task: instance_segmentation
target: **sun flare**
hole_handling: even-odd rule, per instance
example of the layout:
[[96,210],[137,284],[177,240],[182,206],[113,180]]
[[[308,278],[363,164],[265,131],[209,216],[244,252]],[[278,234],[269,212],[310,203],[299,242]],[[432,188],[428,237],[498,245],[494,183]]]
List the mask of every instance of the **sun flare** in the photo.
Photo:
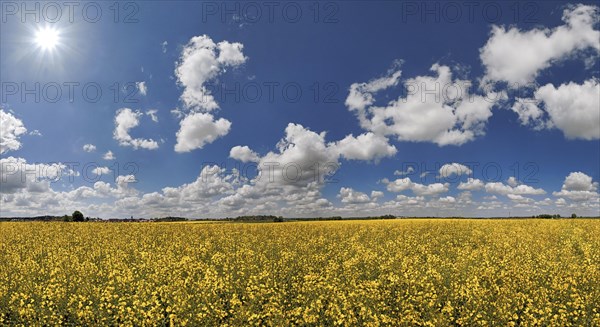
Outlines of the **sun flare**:
[[36,32],[35,38],[35,42],[38,47],[44,50],[51,50],[55,48],[59,44],[60,40],[60,34],[58,30],[48,27],[40,29]]

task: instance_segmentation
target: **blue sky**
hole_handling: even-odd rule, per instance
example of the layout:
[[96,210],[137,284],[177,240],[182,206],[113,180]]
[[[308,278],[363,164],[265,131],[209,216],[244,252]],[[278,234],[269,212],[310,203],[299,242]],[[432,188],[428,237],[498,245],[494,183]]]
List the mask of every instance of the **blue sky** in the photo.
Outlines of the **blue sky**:
[[[178,1],[152,1],[123,3],[82,2],[69,13],[69,5],[59,2],[2,2],[0,77],[2,84],[2,215],[64,214],[79,209],[89,216],[113,217],[181,215],[188,217],[222,217],[256,213],[288,216],[425,215],[504,216],[548,213],[600,215],[598,184],[600,169],[599,9],[592,3],[483,1],[472,7],[460,3],[430,2],[320,2],[276,2],[268,3]],[[463,96],[448,93],[458,89]]]

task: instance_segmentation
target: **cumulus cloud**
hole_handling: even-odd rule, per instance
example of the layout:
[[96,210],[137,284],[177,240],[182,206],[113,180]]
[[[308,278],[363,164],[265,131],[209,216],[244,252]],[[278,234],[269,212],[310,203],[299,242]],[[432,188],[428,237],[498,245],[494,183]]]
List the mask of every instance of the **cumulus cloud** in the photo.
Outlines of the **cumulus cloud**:
[[257,160],[258,176],[242,187],[238,188],[235,193],[222,201],[220,205],[248,205],[253,202],[257,206],[266,205],[266,203],[285,203],[299,212],[310,212],[316,214],[332,206],[331,202],[321,197],[321,190],[329,176],[337,171],[340,165],[339,160],[341,155],[336,142],[326,143],[326,132],[317,133],[301,125],[290,123],[285,130],[285,136],[278,142],[274,151],[270,151],[263,156],[259,156],[249,148],[243,147],[235,147],[231,152],[231,157],[238,159]]
[[362,192],[356,191],[351,188],[342,187],[339,192],[338,197],[339,198],[340,198],[342,203],[354,204],[359,203],[366,203],[371,202],[371,198],[366,194]]
[[594,26],[598,20],[598,7],[587,5],[570,6],[564,10],[562,18],[565,24],[552,29],[543,29],[537,28],[527,31],[522,31],[516,27],[507,28],[500,26],[493,26],[491,35],[484,47],[480,49],[480,58],[486,70],[485,81],[503,81],[511,83],[518,83],[522,85],[533,81],[541,70],[548,68],[554,63],[567,58],[575,54],[590,48],[595,50],[596,56],[600,50],[600,32]]
[[206,165],[194,182],[182,185],[178,187],[167,187],[162,189],[162,197],[166,200],[176,205],[188,203],[199,203],[206,202],[206,200],[215,197],[221,197],[233,194],[234,188],[234,183],[235,175],[227,175],[225,169],[214,165]]
[[93,169],[92,168],[92,173],[98,175],[106,175],[110,173],[110,168],[106,167],[97,167]]
[[566,177],[562,186],[561,191],[557,192],[553,192],[553,195],[557,197],[566,198],[578,202],[594,200],[597,201],[600,199],[600,194],[597,192],[598,188],[598,182],[593,182],[592,177],[580,172],[572,172]]
[[113,153],[113,152],[109,150],[110,151],[108,151],[103,155],[103,159],[106,160],[115,160],[116,158],[116,157]]
[[384,157],[391,156],[396,153],[396,148],[388,144],[386,138],[372,133],[361,134],[357,138],[350,134],[340,141],[326,142],[326,132],[317,133],[299,124],[289,123],[285,130],[285,137],[281,139],[277,145],[278,152],[272,151],[261,157],[248,147],[237,146],[231,149],[230,157],[244,162],[251,161],[259,163],[259,169],[267,169],[269,174],[274,175],[273,179],[275,183],[295,185],[297,184],[305,186],[310,182],[322,183],[325,177],[336,171],[340,167],[339,159],[343,158],[350,160],[376,161]]
[[379,199],[384,197],[384,193],[380,191],[372,191],[371,194],[371,198],[373,201],[377,201]]
[[394,171],[394,173],[393,174],[397,176],[402,176],[410,174],[414,172],[415,171],[414,167],[410,166],[405,170],[403,171],[398,170]]
[[0,159],[0,179],[2,182],[0,185],[0,193],[15,193],[21,190],[35,193],[48,191],[50,187],[50,183],[58,181],[64,176],[74,176],[78,174],[70,167],[62,163],[53,163],[49,164],[41,163],[29,163],[23,158],[8,157]]
[[[261,158],[259,162],[259,166],[269,169],[275,183],[286,185],[306,185],[311,182],[321,183],[327,175],[332,169],[336,170],[339,166],[339,153],[334,143],[327,144],[325,140],[326,132],[316,133],[299,124],[289,123],[285,130],[285,137],[281,139],[277,145],[277,151],[271,151]],[[261,178],[261,182],[268,182],[267,178]]]
[[369,132],[369,133],[360,134],[357,138],[352,135],[349,135],[336,143],[336,147],[342,157],[349,160],[372,160],[376,162],[385,157],[393,157],[397,152],[396,147],[388,143],[388,139],[386,137]]
[[521,98],[517,97],[511,108],[518,116],[520,124],[524,126],[531,126],[535,130],[540,130],[544,129],[548,127],[552,127],[552,124],[546,120],[544,115],[544,111],[538,107],[537,101],[533,99]]
[[152,139],[134,138],[128,132],[133,128],[139,125],[142,113],[128,108],[122,108],[117,111],[115,118],[115,129],[113,134],[113,138],[118,141],[121,146],[130,146],[136,149],[141,148],[153,150],[158,148],[158,143]]
[[158,110],[154,109],[150,110],[149,109],[146,113],[146,115],[150,116],[153,122],[158,122],[158,118],[157,114]]
[[185,88],[180,98],[184,105],[191,113],[186,116],[182,110],[177,109],[171,111],[179,118],[184,117],[180,124],[180,128],[177,134],[177,143],[174,151],[181,153],[203,148],[207,144],[214,142],[218,138],[225,136],[230,130],[231,122],[222,118],[216,120],[213,115],[207,112],[220,108],[218,104],[211,93],[207,83],[215,79],[230,67],[237,67],[245,63],[247,58],[243,53],[243,45],[239,43],[231,43],[227,41],[216,43],[206,35],[192,37],[182,50],[180,59],[176,64],[175,74],[179,84]]
[[140,82],[136,82],[136,87],[138,91],[141,95],[146,96],[147,94],[147,88],[145,80]]
[[380,91],[399,84],[400,70],[394,70],[388,71],[388,75],[365,83],[355,83],[350,86],[349,93],[345,103],[349,110],[357,115],[361,127],[378,135],[387,136],[394,136],[401,141],[432,142],[441,146],[448,145],[460,145],[473,140],[478,136],[484,134],[484,129],[496,99],[503,99],[500,93],[490,93],[484,96],[474,94],[470,91],[471,81],[453,78],[451,70],[448,66],[435,64],[430,68],[436,76],[419,76],[406,80],[404,84],[407,94],[389,102],[386,106],[376,106],[374,94]]
[[457,187],[457,189],[462,190],[470,191],[479,190],[483,189],[485,187],[485,183],[481,180],[472,178],[468,178],[466,182],[461,182]]
[[87,144],[83,145],[83,150],[86,152],[92,152],[96,151],[96,146],[92,144]]
[[394,181],[390,181],[386,179],[382,180],[382,183],[386,185],[387,190],[391,192],[401,192],[407,190],[411,190],[415,195],[420,196],[435,196],[444,193],[448,192],[449,188],[449,183],[435,183],[427,185],[416,183],[414,182],[408,177],[405,178],[397,179]]
[[230,149],[230,158],[238,160],[242,162],[257,162],[260,160],[260,156],[255,152],[251,150],[248,146],[236,146]]
[[[98,214],[107,214],[116,208],[115,204],[120,198],[137,196],[138,192],[129,185],[135,181],[134,175],[118,176],[115,181],[115,188],[108,183],[100,181],[95,182],[92,187],[84,185],[69,191],[57,191],[53,189],[54,185],[72,183],[80,174],[67,164],[59,163],[46,164],[42,163],[29,163],[23,158],[8,157],[0,159],[0,177],[3,181],[0,185],[0,199],[3,215],[24,215],[49,214],[60,215],[75,207],[82,209],[87,213],[93,210]],[[101,203],[101,208],[93,202],[97,199],[110,197],[109,202]],[[105,173],[106,167],[98,167],[97,173]],[[86,183],[93,176],[87,176]]]
[[453,175],[461,176],[462,175],[471,175],[473,172],[470,168],[464,165],[457,163],[452,163],[448,164],[444,164],[439,170],[439,177],[443,178],[447,178]]
[[19,149],[22,145],[19,139],[19,137],[27,132],[27,130],[21,120],[17,118],[10,112],[6,112],[2,109],[0,109],[0,126],[3,126],[0,130],[0,154],[3,154],[9,151],[14,151]]
[[536,202],[532,199],[518,194],[507,194],[507,197],[512,201],[519,204],[530,204]]
[[597,190],[598,186],[598,182],[593,182],[591,177],[581,172],[572,172],[566,177],[563,185],[563,189],[571,191],[593,191]]
[[[513,106],[513,111],[518,113],[522,125],[533,125],[536,129],[556,127],[561,130],[567,139],[600,140],[600,85],[598,79],[590,79],[581,84],[571,82],[561,85],[557,88],[552,84],[546,84],[534,92],[534,99],[528,99],[525,105],[520,98]],[[547,113],[547,119],[543,113]]]
[[243,53],[243,45],[240,43],[231,43],[227,41],[216,43],[206,35],[192,37],[184,47],[182,53],[175,70],[175,75],[179,83],[184,89],[181,99],[187,109],[205,111],[209,111],[220,108],[206,84],[206,83],[214,79],[229,67],[236,67],[242,65],[247,59]]
[[181,153],[203,148],[207,144],[213,143],[216,139],[227,135],[231,127],[231,122],[222,118],[215,120],[211,114],[205,113],[192,113],[184,118],[180,123],[180,128],[176,135],[177,137],[177,142],[175,146],[175,151]]
[[503,195],[513,194],[514,195],[538,195],[547,194],[544,190],[539,188],[537,189],[531,186],[523,184],[514,187],[509,185],[504,184],[500,182],[489,182],[485,184],[485,191],[488,193],[493,193]]

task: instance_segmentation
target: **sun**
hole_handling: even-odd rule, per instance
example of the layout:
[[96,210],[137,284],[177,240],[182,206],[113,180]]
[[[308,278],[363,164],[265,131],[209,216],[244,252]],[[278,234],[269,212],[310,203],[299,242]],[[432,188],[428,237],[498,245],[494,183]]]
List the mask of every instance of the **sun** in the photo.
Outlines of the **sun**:
[[44,50],[52,50],[59,44],[60,40],[60,34],[58,30],[49,27],[45,27],[38,30],[35,35],[35,42],[38,47]]

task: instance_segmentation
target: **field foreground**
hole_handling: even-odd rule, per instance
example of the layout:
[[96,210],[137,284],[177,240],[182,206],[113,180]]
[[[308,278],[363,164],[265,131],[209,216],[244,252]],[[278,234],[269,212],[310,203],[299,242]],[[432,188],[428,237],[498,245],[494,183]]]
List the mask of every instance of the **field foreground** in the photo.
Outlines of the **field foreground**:
[[446,326],[451,325],[600,326],[600,220],[429,220],[342,221],[253,224],[231,223],[215,224],[183,223],[0,223],[0,324],[49,325],[274,325],[403,325]]

